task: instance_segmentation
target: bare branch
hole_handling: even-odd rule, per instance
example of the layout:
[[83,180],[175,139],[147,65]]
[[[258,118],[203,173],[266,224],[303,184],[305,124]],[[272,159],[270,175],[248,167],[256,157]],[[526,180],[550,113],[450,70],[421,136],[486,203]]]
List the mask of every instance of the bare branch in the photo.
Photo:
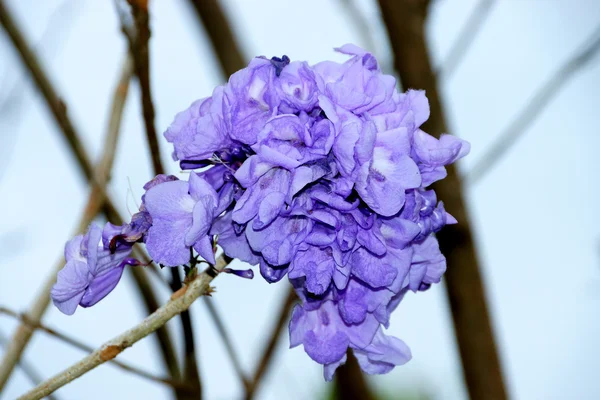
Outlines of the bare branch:
[[[437,234],[442,252],[446,258],[448,267],[444,279],[460,352],[463,370],[471,399],[479,399],[502,400],[507,398],[502,373],[490,320],[474,242],[463,194],[461,180],[457,173],[455,166],[448,166],[448,176],[434,185],[435,189],[444,201],[446,207],[458,220],[459,224],[447,226]],[[430,102],[430,117],[423,129],[436,135],[447,132],[443,109],[438,91],[436,77],[429,59],[424,31],[428,0],[379,0],[381,11],[395,56],[395,65],[403,86],[424,89]]]
[[499,136],[474,166],[469,170],[464,179],[467,184],[475,184],[488,174],[516,143],[561,90],[577,73],[589,63],[600,50],[600,25],[594,31],[587,41],[587,43],[554,74],[542,86],[535,94],[529,103],[522,109],[517,116]]
[[269,338],[265,347],[262,353],[262,357],[257,365],[247,390],[245,398],[247,400],[253,399],[262,380],[271,363],[276,347],[281,337],[285,327],[289,319],[291,311],[298,299],[296,294],[291,286],[285,299],[281,304],[277,319],[271,330],[271,332],[267,337]]
[[489,15],[495,0],[480,0],[462,28],[456,41],[451,48],[445,60],[438,70],[438,79],[446,79],[454,73],[462,60],[483,26]]
[[218,0],[189,0],[189,2],[196,12],[199,22],[204,28],[209,37],[213,50],[216,54],[225,77],[228,77],[245,66],[245,59],[236,41],[234,34],[225,14],[220,5]]
[[210,315],[217,328],[220,337],[223,341],[234,368],[243,386],[247,390],[249,386],[249,382],[242,367],[238,356],[233,346],[233,343],[213,302],[209,297],[204,297],[204,301],[208,309]]
[[104,344],[94,352],[57,375],[49,379],[19,398],[21,400],[36,400],[48,395],[65,385],[100,365],[114,358],[124,350],[163,326],[175,316],[188,309],[197,298],[208,293],[211,281],[226,265],[224,259],[220,256],[215,267],[211,266],[188,285],[184,287],[173,295],[170,301],[134,327]]
[[[42,380],[40,375],[31,364],[28,363],[24,360],[20,360],[18,364],[19,367],[28,378],[32,382],[34,386],[39,384]],[[5,347],[9,343],[7,337],[0,331],[0,346]],[[55,395],[48,396],[48,400],[58,400]]]
[[[24,314],[20,314],[5,307],[0,307],[0,313],[4,314],[19,320],[33,329],[41,330],[54,337],[78,349],[91,354],[95,349],[92,347],[87,345],[76,339],[72,338],[67,335],[56,330],[48,327],[38,322],[30,321],[28,317]],[[178,382],[171,379],[158,377],[152,374],[114,359],[111,362],[122,369],[144,378],[184,390],[189,390],[190,388],[182,382]],[[39,379],[36,383],[36,385],[39,383]]]

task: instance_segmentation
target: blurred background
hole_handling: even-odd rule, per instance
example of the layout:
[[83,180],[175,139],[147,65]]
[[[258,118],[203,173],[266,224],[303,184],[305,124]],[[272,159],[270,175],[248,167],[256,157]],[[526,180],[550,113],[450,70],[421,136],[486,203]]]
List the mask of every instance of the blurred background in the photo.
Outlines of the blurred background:
[[[449,132],[472,142],[472,153],[457,166],[471,224],[507,396],[516,399],[600,399],[600,307],[600,219],[598,173],[600,169],[600,55],[600,0],[431,0],[427,10],[425,35]],[[0,29],[0,305],[19,312],[28,310],[79,222],[90,191],[57,124],[6,33]],[[94,0],[3,0],[63,102],[93,162],[100,159],[111,113],[111,102],[129,48],[114,2]],[[220,0],[220,4],[243,57],[288,55],[292,60],[345,60],[332,49],[349,42],[373,51],[386,73],[394,73],[394,55],[377,0]],[[447,296],[442,283],[419,296],[409,295],[393,316],[389,333],[402,338],[411,348],[414,360],[384,376],[367,377],[367,384],[377,399],[468,399]],[[206,29],[202,27],[192,0],[150,0],[150,80],[159,134],[193,101],[206,96],[226,79]],[[260,359],[288,290],[285,284],[269,285],[260,277],[247,281],[226,276],[218,278],[212,302],[223,322],[243,370],[251,375]],[[109,191],[120,213],[127,216],[137,208],[143,185],[153,175],[143,120],[138,81],[132,80],[125,106]],[[67,317],[51,306],[42,322],[95,347],[139,322],[147,313],[131,275],[125,274],[122,284],[100,304]],[[286,327],[255,396],[259,399],[328,399],[335,385],[323,382],[322,369],[299,348],[289,350]],[[242,399],[244,390],[204,300],[191,307],[198,365],[205,399]],[[105,364],[57,391],[56,399],[172,398],[171,388]],[[82,358],[85,353],[43,332],[36,332],[21,358],[44,380]],[[118,357],[159,377],[166,375],[154,338],[148,337]],[[2,400],[14,399],[34,385],[23,369],[17,368],[0,394]],[[0,315],[0,357],[20,321]],[[167,173],[179,174],[179,166],[169,158],[171,148],[161,136],[159,141]],[[167,301],[171,291],[154,275],[149,275],[161,305]],[[178,351],[183,347],[180,321],[176,319],[168,323]],[[473,320],[472,332],[478,332],[478,322]]]

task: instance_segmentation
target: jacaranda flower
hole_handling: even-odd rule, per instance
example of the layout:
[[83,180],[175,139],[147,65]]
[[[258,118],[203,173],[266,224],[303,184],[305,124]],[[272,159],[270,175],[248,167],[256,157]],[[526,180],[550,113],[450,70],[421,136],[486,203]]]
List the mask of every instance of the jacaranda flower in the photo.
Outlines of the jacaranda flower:
[[[447,176],[445,167],[469,153],[469,143],[447,134],[437,139],[420,129],[429,116],[429,103],[423,91],[397,92],[395,78],[381,73],[377,60],[367,51],[349,43],[336,50],[350,57],[345,63],[326,61],[313,65],[286,57],[256,57],[247,67],[233,74],[225,85],[216,88],[210,97],[196,101],[178,115],[164,135],[174,146],[173,158],[189,173],[187,181],[161,174],[146,184],[141,207],[129,223],[119,227],[108,224],[99,247],[100,233],[95,227],[85,236],[78,236],[67,244],[67,265],[60,273],[52,295],[56,305],[65,313],[72,313],[78,304],[90,306],[108,293],[116,284],[133,243],[142,242],[155,262],[170,267],[184,265],[199,256],[214,264],[216,242],[227,256],[258,266],[261,274],[271,284],[287,276],[299,298],[289,325],[291,347],[301,346],[312,359],[324,366],[325,380],[331,380],[337,367],[345,363],[348,350],[352,351],[363,371],[370,374],[383,374],[411,359],[410,349],[399,339],[385,334],[392,313],[407,293],[424,291],[440,280],[447,266],[434,235],[445,225],[456,223],[429,185]],[[250,279],[253,271],[226,271]]]

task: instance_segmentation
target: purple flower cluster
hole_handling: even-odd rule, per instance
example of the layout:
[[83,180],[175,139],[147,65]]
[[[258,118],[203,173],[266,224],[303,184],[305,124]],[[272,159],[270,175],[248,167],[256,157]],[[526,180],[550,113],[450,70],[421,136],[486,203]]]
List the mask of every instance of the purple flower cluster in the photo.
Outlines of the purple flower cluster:
[[[147,184],[140,212],[124,227],[108,226],[103,249],[109,249],[111,270],[122,269],[121,255],[136,241],[144,242],[152,260],[168,267],[188,263],[191,248],[210,263],[214,263],[215,241],[227,255],[258,266],[263,277],[273,283],[287,275],[302,302],[294,308],[290,326],[291,347],[302,345],[310,357],[324,366],[325,378],[330,381],[336,368],[345,362],[347,350],[351,349],[366,373],[384,373],[410,359],[410,350],[401,340],[384,334],[383,327],[389,327],[390,315],[407,291],[422,291],[439,282],[446,265],[434,234],[446,224],[457,223],[428,186],[446,176],[445,166],[468,154],[469,144],[448,134],[437,139],[418,129],[429,117],[429,104],[423,91],[397,92],[395,78],[382,74],[374,56],[351,44],[336,50],[351,57],[344,64],[326,61],[312,66],[287,58],[255,58],[247,67],[233,74],[227,84],[216,88],[210,98],[198,100],[177,116],[164,135],[174,146],[174,159],[179,161],[181,168],[191,170],[187,181],[162,174]],[[67,304],[53,293],[54,302],[65,312],[73,312],[77,304],[91,305],[72,295]],[[56,286],[70,286],[73,276],[70,258]],[[95,255],[83,250],[76,254],[90,270]],[[93,286],[94,278],[85,278],[78,287],[83,294]],[[67,249],[77,245],[77,238],[67,244]]]

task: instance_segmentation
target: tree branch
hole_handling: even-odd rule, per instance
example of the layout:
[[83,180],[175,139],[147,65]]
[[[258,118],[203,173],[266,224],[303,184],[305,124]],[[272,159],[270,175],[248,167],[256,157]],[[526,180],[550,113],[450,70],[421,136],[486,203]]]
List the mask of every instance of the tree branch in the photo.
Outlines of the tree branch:
[[[445,275],[445,282],[468,391],[472,399],[506,399],[506,393],[486,302],[484,290],[469,220],[463,196],[462,183],[454,166],[448,166],[448,176],[433,186],[447,207],[460,223],[447,226],[438,234],[441,249],[447,260],[447,271]],[[447,132],[441,101],[437,88],[437,81],[429,59],[424,32],[426,13],[428,2],[424,0],[379,0],[381,11],[395,56],[395,65],[400,77],[403,87],[425,89],[430,103],[431,115],[423,129],[436,135]]]
[[220,256],[215,267],[211,266],[190,283],[172,296],[171,300],[137,325],[124,333],[107,342],[94,352],[57,375],[49,379],[19,398],[19,400],[36,400],[48,395],[65,385],[100,365],[114,358],[124,350],[163,326],[175,316],[188,309],[197,298],[208,293],[210,283],[226,265],[224,259]]
[[281,304],[277,319],[271,330],[271,332],[267,337],[269,338],[265,347],[262,353],[262,357],[256,367],[251,381],[246,392],[245,400],[249,400],[253,399],[262,380],[271,363],[275,350],[289,319],[291,311],[298,299],[296,294],[291,286],[285,300]]
[[196,12],[200,25],[203,26],[209,37],[213,50],[216,54],[225,77],[227,78],[235,72],[245,67],[245,59],[237,43],[233,32],[225,14],[219,4],[218,0],[189,0],[190,4]]
[[509,151],[566,84],[583,68],[587,65],[600,50],[600,25],[594,31],[587,41],[584,47],[577,52],[575,56],[566,61],[557,72],[550,77],[535,94],[529,103],[521,110],[517,116],[500,135],[469,171],[464,178],[467,184],[473,185],[477,183],[490,172],[493,168]]
[[[0,307],[0,314],[4,314],[19,320],[33,329],[41,330],[54,337],[78,349],[88,353],[92,353],[94,348],[83,343],[76,339],[70,337],[65,334],[45,326],[38,322],[30,321],[26,315],[18,313],[5,307]],[[188,386],[181,382],[170,379],[158,377],[140,369],[114,359],[111,362],[122,369],[144,378],[184,390],[191,390]],[[38,381],[36,385],[40,382]]]

